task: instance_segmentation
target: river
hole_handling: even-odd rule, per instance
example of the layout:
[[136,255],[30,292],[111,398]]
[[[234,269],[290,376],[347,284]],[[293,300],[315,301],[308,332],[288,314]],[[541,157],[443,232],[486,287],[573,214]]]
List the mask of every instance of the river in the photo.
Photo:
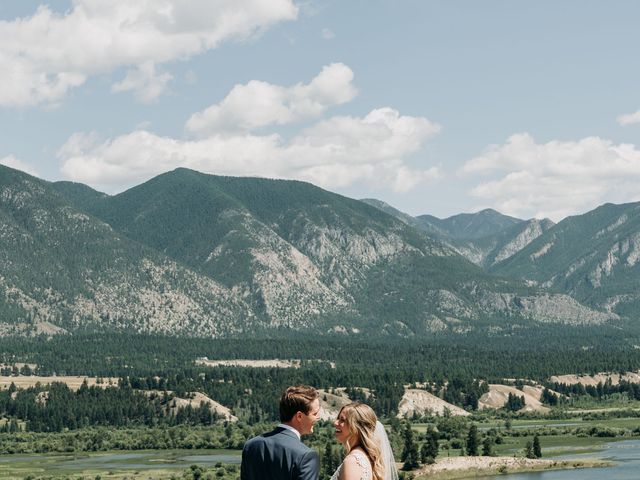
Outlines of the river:
[[589,459],[598,458],[613,461],[613,466],[602,468],[577,469],[511,474],[483,477],[484,480],[580,480],[600,480],[604,479],[619,480],[638,480],[640,476],[640,440],[628,440],[630,441],[613,442],[604,445],[602,450],[594,453],[557,457],[553,457],[560,460],[571,459]]

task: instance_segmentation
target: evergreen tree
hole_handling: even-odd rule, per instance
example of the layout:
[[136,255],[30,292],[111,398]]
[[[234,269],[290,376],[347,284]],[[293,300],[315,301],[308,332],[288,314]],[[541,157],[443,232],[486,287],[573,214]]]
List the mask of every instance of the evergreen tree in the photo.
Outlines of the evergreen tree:
[[510,393],[509,393],[507,402],[504,408],[508,411],[514,412],[522,409],[525,405],[525,401],[524,396],[520,396]]
[[415,468],[419,466],[419,461],[418,448],[414,440],[413,432],[411,428],[411,425],[408,421],[405,425],[404,434],[404,448],[402,454],[401,459],[404,463],[403,466],[403,470],[410,470]]
[[482,456],[492,456],[493,454],[492,448],[493,444],[493,443],[492,439],[488,436],[484,438],[482,445],[483,446],[482,451]]
[[333,445],[333,441],[329,441],[325,444],[325,448],[322,460],[322,468],[325,478],[330,478],[334,472],[337,466],[336,462],[334,462],[334,457],[332,445]]
[[558,403],[558,396],[549,390],[550,389],[545,388],[543,391],[541,399],[543,403],[547,404],[551,406],[556,406]]
[[535,458],[541,458],[542,456],[541,447],[539,437],[537,434],[534,436],[532,448],[533,454]]
[[467,455],[472,456],[478,456],[478,449],[479,441],[477,427],[475,424],[471,424],[467,437],[466,448]]
[[424,464],[430,464],[434,463],[438,455],[439,451],[439,443],[438,445],[439,435],[431,425],[427,429],[425,441],[422,446],[420,451],[421,455],[421,462]]
[[10,433],[15,433],[20,431],[20,428],[18,423],[16,419],[15,418],[11,420],[9,424],[8,431]]
[[524,453],[525,457],[529,459],[533,459],[536,458],[533,451],[533,445],[531,441],[527,441],[524,448]]
[[476,393],[474,392],[470,392],[472,393],[467,394],[465,398],[464,406],[469,408],[469,409],[474,411],[478,410],[478,397]]

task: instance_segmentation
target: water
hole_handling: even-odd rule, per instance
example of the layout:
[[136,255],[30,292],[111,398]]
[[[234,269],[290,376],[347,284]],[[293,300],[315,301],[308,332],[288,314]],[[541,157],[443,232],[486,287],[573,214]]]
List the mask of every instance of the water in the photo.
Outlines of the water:
[[554,457],[560,460],[573,459],[591,459],[598,458],[615,462],[611,467],[578,469],[538,472],[511,474],[485,477],[481,477],[485,480],[576,480],[600,480],[604,479],[621,480],[638,480],[640,476],[640,440],[630,440],[628,441],[616,442],[605,444],[602,451],[595,453]]

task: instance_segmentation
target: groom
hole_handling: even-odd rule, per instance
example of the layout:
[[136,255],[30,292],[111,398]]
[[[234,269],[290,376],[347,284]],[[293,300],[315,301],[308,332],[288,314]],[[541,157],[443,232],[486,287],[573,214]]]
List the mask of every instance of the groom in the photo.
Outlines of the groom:
[[245,444],[242,454],[241,473],[241,480],[282,480],[286,479],[301,480],[317,480],[319,475],[319,461],[318,454],[300,441],[301,435],[312,433],[314,424],[319,420],[320,405],[317,391],[313,387],[303,386],[293,386],[286,389],[281,398],[279,407],[281,423],[272,431],[251,439]]

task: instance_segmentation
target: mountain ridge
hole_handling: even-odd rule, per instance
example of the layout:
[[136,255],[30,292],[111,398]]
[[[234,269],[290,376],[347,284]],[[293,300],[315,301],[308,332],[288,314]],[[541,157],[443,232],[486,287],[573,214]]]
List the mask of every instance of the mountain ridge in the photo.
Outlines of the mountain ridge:
[[[16,215],[30,222],[26,235],[40,234],[43,244],[53,241],[60,245],[51,251],[29,249],[10,235],[0,246],[0,253],[21,268],[0,267],[0,312],[27,325],[45,321],[71,332],[81,329],[118,329],[195,336],[217,336],[249,334],[276,329],[307,330],[323,334],[424,336],[446,331],[462,334],[479,331],[507,334],[514,328],[531,328],[547,322],[567,324],[608,324],[619,320],[617,313],[589,308],[562,292],[553,292],[485,272],[447,245],[369,204],[332,193],[303,182],[208,175],[182,168],[161,175],[112,197],[81,185],[67,182],[52,184],[1,166],[0,219],[8,232]],[[27,297],[39,300],[37,307],[14,297],[15,286],[20,286]],[[34,189],[42,191],[42,197],[25,195],[21,206],[11,199]],[[56,266],[44,282],[33,280],[51,264]],[[85,226],[84,236],[77,233],[80,218]],[[52,239],[46,232],[57,229],[62,233]],[[45,288],[53,289],[54,297],[42,295]]]
[[427,214],[414,217],[394,208],[382,201],[374,199],[363,199],[362,201],[394,216],[405,223],[414,227],[439,240],[472,262],[486,269],[497,263],[510,257],[530,243],[535,238],[551,227],[554,223],[548,219],[539,219],[522,220],[509,216],[504,215],[492,209],[485,209],[475,213],[466,213],[456,215],[443,219]]
[[568,217],[557,224],[511,258],[497,264],[492,268],[494,272],[535,282],[549,289],[570,294],[580,301],[604,310],[623,314],[640,309],[640,263],[640,203],[615,204],[607,203],[585,214]]

